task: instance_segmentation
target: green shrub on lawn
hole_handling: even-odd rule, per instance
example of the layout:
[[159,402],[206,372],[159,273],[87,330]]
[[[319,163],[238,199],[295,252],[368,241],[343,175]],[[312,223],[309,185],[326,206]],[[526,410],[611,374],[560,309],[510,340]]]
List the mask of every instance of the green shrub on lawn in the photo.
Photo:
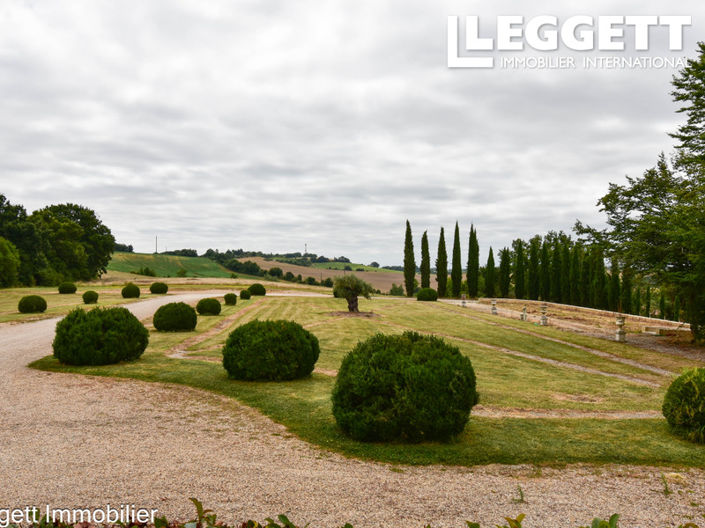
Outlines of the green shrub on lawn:
[[343,431],[354,439],[365,441],[400,441],[415,442],[430,440],[445,441],[462,432],[468,420],[471,409],[478,401],[475,374],[470,360],[461,354],[457,347],[447,344],[441,339],[406,331],[403,335],[388,335],[378,334],[356,345],[343,360],[337,376],[332,398],[335,419]]
[[84,304],[96,304],[98,300],[99,296],[100,295],[96,292],[92,290],[87,290],[89,291],[84,292],[82,296],[82,297]]
[[238,304],[237,303],[237,295],[234,293],[228,293],[224,295],[224,300],[225,304],[230,306]]
[[260,283],[256,283],[251,285],[248,289],[251,295],[259,296],[263,296],[266,295],[266,291],[265,287],[261,284]]
[[42,297],[37,295],[30,295],[21,298],[18,304],[18,311],[21,313],[43,313],[47,308],[47,304],[46,300]]
[[153,325],[159,331],[191,331],[195,329],[197,322],[197,317],[196,312],[192,307],[185,303],[181,302],[169,303],[158,308],[153,317]]
[[141,293],[139,287],[133,283],[130,282],[122,288],[121,292],[122,298],[139,298]]
[[58,292],[61,294],[74,294],[77,290],[77,288],[75,284],[71,282],[64,282],[58,285]]
[[150,292],[153,294],[166,294],[168,291],[168,286],[166,283],[160,282],[155,282],[150,285]]
[[73,310],[63,319],[57,323],[53,347],[54,356],[62,363],[72,365],[102,365],[134,360],[140,357],[148,344],[148,332],[139,320],[125,308],[115,307],[111,308],[96,308],[87,312],[79,308]]
[[692,368],[686,370],[671,383],[665,395],[662,410],[663,414],[675,433],[691,441],[698,443],[705,443],[705,368]]
[[429,288],[423,288],[418,291],[417,296],[417,301],[437,301],[438,297],[436,290]]
[[243,300],[249,300],[251,297],[251,293],[247,290],[242,290],[240,293],[240,298]]
[[221,311],[221,303],[217,299],[213,298],[205,298],[200,300],[197,304],[196,309],[199,315],[219,315]]
[[318,338],[296,322],[283,320],[254,320],[235,329],[229,336],[223,349],[223,365],[231,378],[242,380],[291,380],[307,376],[312,372],[320,353]]

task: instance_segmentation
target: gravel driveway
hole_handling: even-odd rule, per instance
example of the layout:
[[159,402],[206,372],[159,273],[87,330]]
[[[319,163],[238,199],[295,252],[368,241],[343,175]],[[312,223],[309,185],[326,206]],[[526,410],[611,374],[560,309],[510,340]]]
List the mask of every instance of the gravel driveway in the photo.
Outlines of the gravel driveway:
[[[529,466],[447,467],[398,467],[352,460],[316,449],[288,434],[285,428],[234,401],[183,387],[34,371],[24,365],[50,353],[56,319],[22,324],[0,325],[0,508],[18,508],[30,505],[74,508],[126,504],[155,508],[170,517],[191,518],[193,510],[187,497],[196,496],[228,522],[288,513],[294,522],[315,526],[339,526],[349,521],[357,528],[385,526],[463,526],[466,519],[493,526],[505,515],[527,514],[526,527],[571,527],[588,523],[594,513],[605,517],[614,512],[623,513],[623,526],[675,526],[691,517],[701,521],[705,502],[705,471],[693,469],[675,472],[653,468],[572,466],[566,469],[544,469],[539,473]],[[128,306],[140,319],[150,316],[161,303],[209,296],[211,291],[160,297]],[[664,496],[661,472],[665,472],[674,494]],[[518,484],[523,489],[527,503],[515,504]]]

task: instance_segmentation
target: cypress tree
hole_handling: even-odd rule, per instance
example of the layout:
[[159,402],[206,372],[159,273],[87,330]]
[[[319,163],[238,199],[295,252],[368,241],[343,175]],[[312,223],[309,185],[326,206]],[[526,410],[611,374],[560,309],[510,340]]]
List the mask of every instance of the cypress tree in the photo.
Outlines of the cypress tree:
[[528,291],[529,299],[538,301],[540,293],[540,242],[538,237],[533,237],[529,243],[529,254],[528,277]]
[[552,301],[562,303],[562,287],[561,280],[562,260],[560,244],[556,239],[552,253],[551,272],[551,286],[550,297]]
[[415,283],[416,268],[413,244],[412,234],[409,221],[407,219],[406,224],[406,230],[404,252],[404,273],[406,294],[408,298],[414,295]]
[[580,291],[581,269],[580,267],[581,263],[581,246],[578,244],[574,244],[570,256],[570,268],[568,280],[569,284],[569,291],[568,302],[573,305],[580,305]]
[[445,297],[448,277],[447,262],[447,255],[444,234],[444,228],[441,227],[436,262],[436,273],[437,277],[436,279],[438,286],[437,291],[439,297]]
[[507,248],[503,248],[500,252],[499,279],[499,287],[500,297],[505,298],[509,297],[510,284],[511,280],[511,251]]
[[632,313],[632,293],[631,270],[626,266],[622,274],[621,295],[621,311],[626,314]]
[[645,307],[645,316],[647,317],[651,317],[651,290],[650,286],[647,286],[646,292]]
[[488,258],[485,273],[485,295],[488,297],[494,297],[496,289],[496,277],[495,266],[492,247],[490,246]]
[[458,222],[456,221],[454,236],[451,273],[452,283],[452,295],[455,299],[460,296],[462,281],[462,273],[461,254],[459,232]]
[[471,225],[469,240],[468,262],[467,269],[467,275],[468,293],[469,297],[474,298],[478,297],[479,291],[479,247],[476,230],[475,230],[473,225]]
[[662,319],[666,319],[666,301],[663,289],[661,289],[659,303],[659,317]]
[[551,296],[551,286],[550,261],[548,244],[545,239],[541,247],[540,272],[540,295],[542,300],[549,301]]
[[680,296],[676,295],[674,302],[673,315],[673,320],[676,321],[680,321]]
[[595,251],[594,257],[593,282],[593,289],[594,307],[600,309],[607,309],[606,273],[605,271],[604,260],[602,249],[598,247]]
[[561,298],[563,303],[569,304],[571,303],[570,298],[571,289],[570,276],[571,263],[570,256],[570,243],[567,239],[561,246]]
[[514,274],[515,294],[516,299],[525,299],[526,294],[525,289],[525,268],[524,243],[520,240],[516,241]]
[[624,311],[619,308],[620,301],[620,281],[618,264],[616,258],[612,258],[611,262],[610,275],[608,294],[608,309],[611,311]]
[[580,282],[579,285],[580,305],[586,307],[592,307],[591,296],[591,291],[592,263],[589,252],[581,250]]
[[636,315],[641,315],[641,289],[637,288],[635,292],[632,307],[632,313]]
[[420,269],[421,277],[421,288],[430,288],[430,258],[428,241],[427,232],[425,231],[422,236],[421,263]]

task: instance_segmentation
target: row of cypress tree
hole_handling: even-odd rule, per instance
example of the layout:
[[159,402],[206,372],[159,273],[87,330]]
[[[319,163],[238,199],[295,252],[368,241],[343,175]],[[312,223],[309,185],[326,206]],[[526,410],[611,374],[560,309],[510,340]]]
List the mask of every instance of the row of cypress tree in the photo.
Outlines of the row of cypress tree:
[[[511,247],[499,250],[499,265],[495,265],[494,250],[490,247],[486,264],[481,268],[479,260],[479,244],[476,229],[471,225],[468,241],[468,256],[465,269],[465,280],[463,274],[459,226],[457,222],[454,231],[451,262],[449,274],[444,228],[441,226],[435,266],[438,297],[458,298],[464,292],[471,298],[479,296],[542,300],[634,314],[652,315],[657,313],[662,317],[680,319],[680,298],[667,299],[661,289],[657,308],[652,299],[654,292],[649,284],[635,284],[634,271],[626,264],[612,258],[608,271],[603,248],[596,244],[587,246],[562,233],[549,232],[545,237],[537,235],[526,241],[519,239],[514,240]],[[407,296],[412,296],[418,287],[411,225],[407,219],[404,255],[405,290]],[[420,288],[431,288],[431,271],[428,235],[424,232],[421,239]]]

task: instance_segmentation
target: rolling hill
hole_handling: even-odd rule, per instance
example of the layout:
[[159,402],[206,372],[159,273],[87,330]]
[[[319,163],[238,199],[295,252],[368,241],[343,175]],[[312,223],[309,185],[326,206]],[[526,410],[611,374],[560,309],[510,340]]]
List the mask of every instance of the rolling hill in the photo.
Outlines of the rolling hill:
[[226,278],[231,276],[231,272],[217,263],[205,257],[187,257],[170,255],[115,252],[107,267],[108,271],[113,271],[130,273],[135,272],[141,268],[148,267],[155,271],[157,277],[177,277],[180,269],[186,270],[186,277],[207,277]]

